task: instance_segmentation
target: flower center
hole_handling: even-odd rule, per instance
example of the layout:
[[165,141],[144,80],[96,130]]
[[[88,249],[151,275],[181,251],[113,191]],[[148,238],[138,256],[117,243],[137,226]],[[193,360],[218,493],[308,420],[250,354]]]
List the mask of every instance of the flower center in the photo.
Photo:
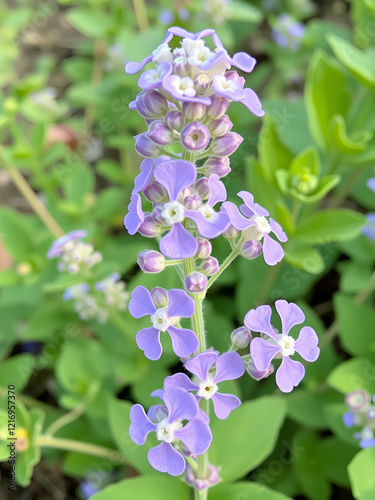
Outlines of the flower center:
[[184,216],[185,210],[182,204],[176,201],[174,201],[165,204],[161,215],[165,220],[168,225],[172,225],[184,221]]
[[210,205],[206,204],[203,205],[203,206],[199,208],[199,210],[207,220],[209,220],[213,217],[214,217],[216,213]]
[[157,439],[160,441],[164,441],[168,443],[170,443],[175,439],[174,434],[175,431],[181,429],[183,426],[182,422],[176,421],[170,424],[167,418],[166,418],[157,424],[156,431]]
[[209,374],[207,379],[199,384],[199,390],[197,393],[197,395],[207,400],[212,398],[213,395],[217,392],[218,388],[218,387],[213,381],[213,375]]
[[283,357],[292,355],[296,352],[295,351],[294,347],[295,341],[293,338],[288,335],[279,334],[278,336],[279,336],[278,344],[281,348],[281,352],[280,352]]
[[171,318],[168,317],[167,312],[168,307],[164,307],[157,309],[155,313],[151,316],[151,321],[155,329],[165,332],[169,326],[171,326],[172,323]]

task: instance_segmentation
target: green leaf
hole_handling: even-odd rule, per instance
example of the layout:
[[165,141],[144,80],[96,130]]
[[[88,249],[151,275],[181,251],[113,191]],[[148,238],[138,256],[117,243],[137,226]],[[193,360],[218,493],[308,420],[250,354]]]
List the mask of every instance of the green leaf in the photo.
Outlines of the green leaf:
[[330,145],[329,130],[329,125],[333,116],[339,114],[345,117],[348,109],[350,100],[346,85],[346,80],[345,75],[337,62],[322,51],[317,51],[313,57],[308,69],[305,91],[305,102],[308,113],[309,123],[311,134],[321,149],[329,150]]
[[9,208],[0,208],[0,233],[4,246],[15,259],[20,261],[27,260],[34,251],[34,245],[32,239],[32,235],[28,223],[27,218]]
[[109,500],[134,498],[156,500],[190,500],[190,488],[178,478],[173,478],[167,475],[163,476],[160,474],[153,474],[120,481],[107,487],[98,493],[92,496],[92,500]]
[[314,244],[324,244],[330,242],[347,241],[353,239],[361,233],[361,230],[366,221],[366,217],[358,212],[347,209],[327,209],[310,214],[302,219],[298,228],[293,237],[300,242]]
[[229,484],[224,482],[209,490],[208,500],[282,500],[291,500],[290,498],[279,492],[272,490],[261,484],[250,482],[238,482],[234,484]]
[[355,139],[348,136],[346,129],[346,124],[345,119],[340,115],[338,114],[333,116],[329,126],[328,135],[331,142],[340,153],[350,155],[362,153],[365,149],[368,142],[372,137],[372,133],[368,131],[357,132]]
[[68,320],[66,313],[58,302],[44,302],[38,307],[28,319],[28,323],[25,330],[22,335],[22,340],[32,341],[49,339],[47,337],[52,337],[59,329],[63,330]]
[[[272,397],[263,397],[250,402],[246,402],[232,412],[226,420],[213,420],[211,425],[213,440],[210,449],[210,461],[221,465],[220,476],[225,480],[232,480],[240,478],[260,464],[274,449],[280,428],[283,422],[286,408],[283,400]],[[244,426],[246,422],[250,424]]]
[[375,352],[375,338],[369,335],[375,324],[375,312],[368,306],[356,303],[352,297],[337,293],[334,297],[334,304],[336,316],[338,323],[339,336],[345,350],[352,355],[366,355],[371,352]]
[[3,387],[7,387],[10,385],[15,385],[15,389],[16,393],[20,393],[27,384],[34,369],[35,359],[33,355],[27,353],[23,354],[19,354],[11,357],[6,360],[1,362],[0,367],[0,385]]
[[232,0],[228,5],[229,14],[228,18],[232,21],[239,21],[244,22],[257,23],[262,20],[262,14],[260,10],[254,6],[237,0]]
[[33,147],[38,151],[41,149],[44,143],[46,128],[44,123],[42,123],[35,125],[32,129],[30,135],[30,142]]
[[348,465],[357,451],[357,446],[350,446],[333,436],[330,436],[320,441],[319,451],[320,459],[324,466],[324,470],[325,474],[333,483],[346,488],[350,487],[347,469]]
[[370,447],[359,452],[350,463],[348,467],[348,471],[353,495],[356,500],[373,500],[375,488],[375,476],[374,472],[375,468],[375,447]]
[[304,150],[293,159],[290,166],[290,171],[292,175],[296,175],[302,173],[306,169],[312,174],[318,176],[320,175],[321,167],[319,154],[317,150],[314,146],[310,146]]
[[359,357],[353,358],[338,365],[331,373],[328,378],[328,383],[331,387],[344,394],[346,394],[355,390],[363,389],[371,394],[375,393],[375,357],[368,356],[370,357]]
[[351,73],[355,76],[360,83],[373,89],[375,88],[375,64],[374,59],[353,45],[348,41],[338,36],[332,34],[328,34],[327,39],[334,53],[341,63],[349,69]]
[[91,38],[95,38],[99,39],[104,37],[112,24],[110,16],[107,16],[105,12],[101,11],[95,11],[88,8],[87,9],[81,8],[72,8],[67,13],[67,17],[72,26],[86,36]]
[[269,182],[273,177],[273,172],[278,169],[288,169],[292,161],[292,154],[281,141],[278,134],[275,122],[272,118],[266,118],[263,123],[259,136],[258,149],[260,162],[264,176]]
[[323,410],[322,399],[320,395],[308,392],[302,389],[295,389],[294,391],[285,397],[288,405],[288,416],[302,425],[314,429],[323,429],[327,428],[327,421]]
[[65,196],[70,200],[82,203],[86,195],[92,193],[94,189],[95,182],[94,175],[92,171],[88,166],[81,162],[76,168],[69,173],[69,175],[65,176],[63,180],[63,187]]
[[324,265],[324,260],[318,250],[310,246],[305,245],[294,242],[292,238],[288,243],[285,248],[285,257],[287,261],[293,265],[313,274],[318,274],[324,271],[325,263]]
[[343,415],[349,410],[344,402],[344,398],[342,398],[342,403],[333,403],[325,405],[324,411],[326,416],[327,421],[330,429],[333,433],[339,440],[344,442],[352,447],[358,451],[358,442],[353,436],[354,432],[354,428],[347,428],[343,421]]

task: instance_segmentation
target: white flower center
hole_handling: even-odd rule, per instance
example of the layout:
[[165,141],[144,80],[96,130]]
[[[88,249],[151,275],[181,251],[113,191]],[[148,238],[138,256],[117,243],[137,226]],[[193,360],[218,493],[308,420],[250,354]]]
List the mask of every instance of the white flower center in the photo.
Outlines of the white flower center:
[[176,201],[174,201],[165,204],[163,209],[161,215],[165,220],[168,225],[172,225],[183,221],[184,219],[185,209],[182,204]]
[[167,311],[168,307],[164,307],[157,309],[153,315],[151,317],[151,321],[152,323],[154,328],[161,331],[166,331],[168,327],[172,325],[171,317],[170,319],[167,315]]
[[259,241],[263,238],[265,234],[271,232],[271,227],[269,223],[267,218],[263,216],[253,215],[250,220],[254,221],[255,225],[250,227],[243,232],[244,239],[248,240],[252,240]]
[[195,40],[187,38],[184,38],[181,43],[181,47],[186,50],[189,56],[191,56],[190,55],[194,49],[203,49],[204,47],[204,41],[201,39]]
[[170,424],[167,418],[166,418],[157,424],[156,431],[157,439],[160,441],[164,441],[168,443],[170,443],[175,439],[174,434],[175,431],[181,429],[183,426],[182,422],[176,421]]
[[216,213],[210,205],[206,204],[205,204],[198,209],[202,214],[208,220],[212,219],[216,214]]
[[212,398],[213,395],[217,392],[218,388],[218,387],[213,381],[213,375],[209,374],[208,375],[207,380],[199,383],[199,390],[197,393],[197,395],[207,400]]
[[208,47],[204,47],[200,48],[197,47],[192,50],[189,55],[188,62],[193,66],[198,66],[212,57],[212,53]]
[[218,75],[214,77],[215,82],[215,86],[216,85],[222,90],[226,90],[231,89],[235,90],[237,88],[237,84],[232,80],[228,80],[222,75]]
[[165,61],[169,62],[173,62],[173,56],[170,48],[168,44],[165,43],[160,45],[152,52],[153,58],[153,63],[154,61],[157,65],[158,64]]
[[284,357],[294,355],[295,351],[294,347],[295,341],[293,338],[288,335],[280,334],[278,334],[279,339],[277,343],[281,348],[281,350],[280,354]]

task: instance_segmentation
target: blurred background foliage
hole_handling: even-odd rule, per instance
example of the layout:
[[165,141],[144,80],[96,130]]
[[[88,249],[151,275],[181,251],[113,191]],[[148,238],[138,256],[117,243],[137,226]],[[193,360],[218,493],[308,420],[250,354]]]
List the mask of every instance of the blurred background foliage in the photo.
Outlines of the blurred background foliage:
[[[103,263],[94,269],[96,281],[113,272],[120,272],[130,291],[138,285],[179,287],[178,276],[168,267],[161,275],[143,275],[135,264],[138,252],[156,244],[139,236],[128,237],[122,222],[141,160],[134,150],[133,136],[145,130],[144,120],[127,106],[137,96],[137,76],[124,75],[124,63],[145,58],[161,42],[168,26],[179,25],[193,32],[209,27],[215,28],[229,52],[246,51],[259,61],[252,75],[246,75],[247,85],[258,93],[266,111],[265,119],[256,119],[234,102],[228,114],[245,141],[231,160],[232,173],[224,179],[230,200],[245,186],[287,231],[286,258],[275,268],[267,267],[262,259],[236,261],[210,292],[205,310],[209,340],[217,349],[228,349],[230,332],[241,324],[248,309],[283,298],[298,302],[321,339],[321,357],[309,368],[301,385],[290,394],[281,396],[271,379],[257,383],[249,377],[228,388],[247,402],[225,422],[215,422],[210,461],[221,463],[224,482],[209,493],[210,500],[249,498],[280,500],[289,498],[315,500],[350,499],[369,500],[375,498],[375,448],[360,451],[356,440],[342,422],[345,394],[359,388],[375,394],[375,313],[373,309],[375,242],[362,232],[368,212],[375,211],[375,195],[365,184],[375,173],[375,4],[373,0],[332,1],[272,0],[157,0],[153,1],[97,0],[49,0],[42,2],[16,0],[11,4],[0,0],[0,244],[0,396],[4,402],[0,420],[6,426],[6,391],[9,384],[16,385],[20,426],[28,431],[28,447],[17,455],[17,494],[0,485],[1,498],[23,498],[23,487],[31,493],[27,498],[86,498],[103,489],[94,499],[110,500],[134,495],[164,500],[189,498],[189,488],[178,480],[151,474],[144,449],[134,446],[127,434],[131,401],[151,406],[150,394],[176,366],[170,346],[158,364],[148,361],[131,340],[142,325],[125,311],[120,319],[114,315],[104,324],[80,321],[71,304],[62,300],[62,292],[76,281],[59,273],[45,255],[55,237],[14,186],[26,179],[64,233],[81,227],[89,231],[89,239],[103,255]],[[70,417],[55,436],[105,447],[110,453],[106,458],[47,447],[42,430],[67,413]],[[213,253],[221,262],[230,250],[226,240],[216,240]],[[0,442],[0,458],[6,460],[5,441]],[[243,480],[231,487],[228,481]]]

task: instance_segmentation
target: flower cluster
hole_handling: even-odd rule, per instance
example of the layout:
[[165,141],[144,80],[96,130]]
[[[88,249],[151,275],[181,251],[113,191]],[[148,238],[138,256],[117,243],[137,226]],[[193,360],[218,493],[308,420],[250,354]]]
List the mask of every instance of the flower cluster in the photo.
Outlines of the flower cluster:
[[100,252],[95,251],[93,245],[85,243],[80,240],[87,236],[87,232],[83,230],[77,230],[68,233],[54,242],[48,251],[47,257],[51,259],[58,257],[60,258],[57,267],[59,271],[67,271],[82,277],[85,281],[67,288],[62,296],[65,301],[74,300],[74,307],[81,319],[85,321],[95,319],[100,323],[104,323],[107,320],[109,309],[113,308],[121,311],[126,309],[129,298],[129,294],[125,290],[125,284],[121,279],[120,274],[114,273],[102,280],[96,282],[90,278],[90,274],[91,268],[102,260],[102,256]]
[[[375,446],[375,406],[371,402],[370,394],[363,390],[357,390],[348,394],[345,399],[346,404],[349,409],[350,410],[343,415],[343,420],[346,427],[351,428],[354,426],[362,427],[359,432],[354,433],[354,438],[358,440],[361,448],[366,448]],[[372,398],[372,402],[375,403],[375,394]]]
[[305,33],[305,28],[304,24],[298,21],[291,16],[284,13],[279,15],[276,21],[273,26],[272,31],[272,38],[279,46],[283,48],[287,48],[294,52],[300,49],[301,44],[301,40]]

